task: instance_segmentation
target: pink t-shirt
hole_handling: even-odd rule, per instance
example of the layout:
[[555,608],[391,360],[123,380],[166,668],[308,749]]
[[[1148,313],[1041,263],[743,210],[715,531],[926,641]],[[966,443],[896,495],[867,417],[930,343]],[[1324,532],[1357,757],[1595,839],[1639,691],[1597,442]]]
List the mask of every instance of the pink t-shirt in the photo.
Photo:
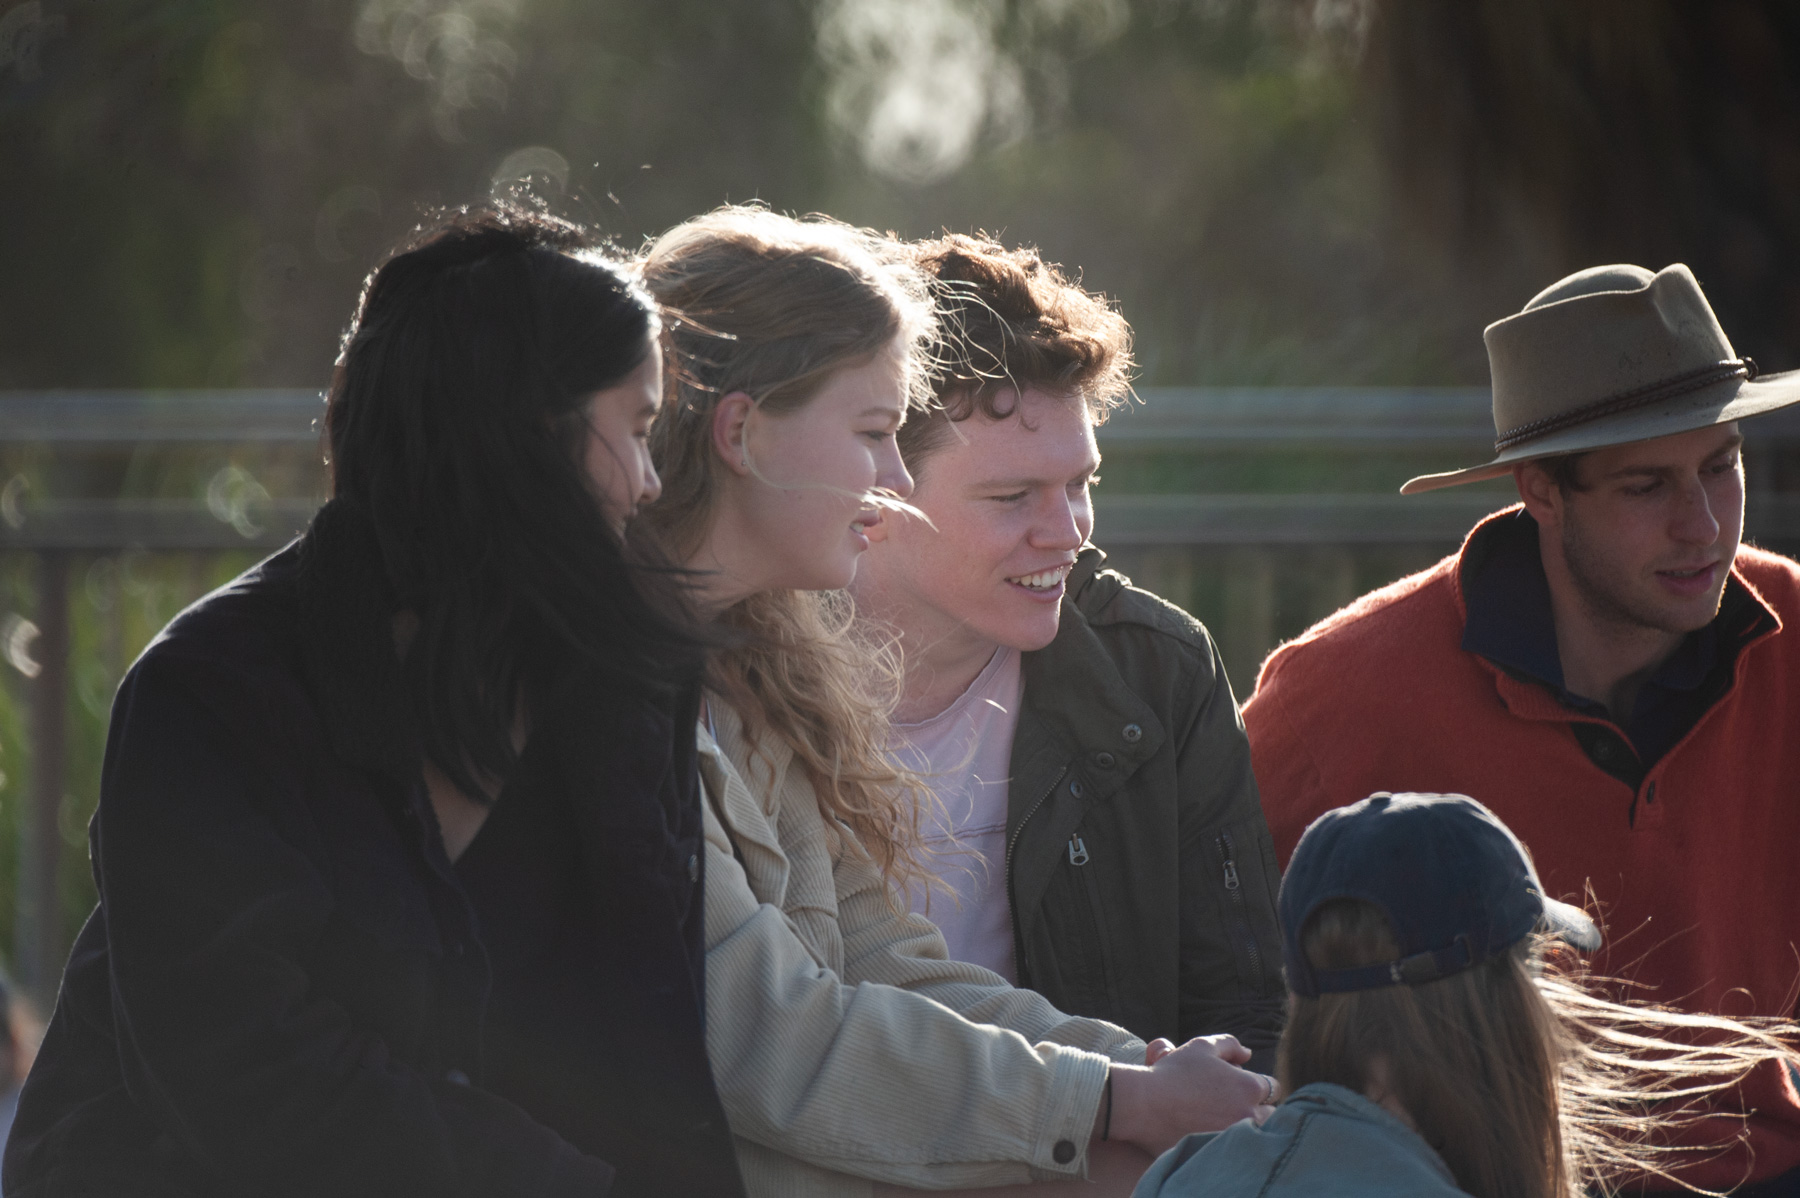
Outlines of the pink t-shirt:
[[954,890],[954,899],[938,887],[929,892],[917,885],[909,896],[912,911],[927,915],[943,931],[951,959],[979,964],[1016,983],[1012,925],[1005,873],[1010,754],[1022,692],[1019,652],[1002,646],[967,689],[949,708],[926,722],[893,726],[895,757],[924,775],[939,799],[939,810],[923,829],[926,846],[936,851],[925,863]]

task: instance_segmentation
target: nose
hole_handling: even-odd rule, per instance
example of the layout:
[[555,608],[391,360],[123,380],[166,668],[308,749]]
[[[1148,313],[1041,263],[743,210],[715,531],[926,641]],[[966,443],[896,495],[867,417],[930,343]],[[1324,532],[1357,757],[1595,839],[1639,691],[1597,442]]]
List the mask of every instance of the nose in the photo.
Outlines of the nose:
[[[1730,501],[1730,495],[1711,495],[1703,480],[1693,479],[1684,484],[1676,511],[1672,515],[1670,536],[1677,541],[1704,547],[1716,543],[1723,527],[1723,519],[1730,514],[1723,510]],[[1741,511],[1741,497],[1738,505]]]
[[654,465],[646,455],[644,462],[644,471],[642,487],[639,502],[643,504],[650,504],[660,497],[662,486],[660,479]]
[[883,448],[877,456],[876,486],[892,492],[903,499],[911,495],[914,489],[914,480],[901,457],[896,440],[889,436],[883,443]]
[[1092,510],[1085,489],[1078,498],[1059,491],[1051,493],[1040,507],[1039,514],[1031,531],[1030,542],[1034,547],[1063,551],[1075,551],[1085,542],[1092,529]]

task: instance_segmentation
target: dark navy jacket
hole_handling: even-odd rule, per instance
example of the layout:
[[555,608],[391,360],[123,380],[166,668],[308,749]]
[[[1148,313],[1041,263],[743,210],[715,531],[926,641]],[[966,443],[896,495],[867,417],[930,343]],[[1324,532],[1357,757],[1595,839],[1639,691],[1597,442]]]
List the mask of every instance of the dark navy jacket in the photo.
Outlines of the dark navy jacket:
[[101,902],[78,939],[5,1155],[6,1194],[350,1197],[741,1195],[735,1160],[704,1052],[698,798],[690,703],[631,701],[576,679],[535,717],[532,737],[501,800],[567,814],[581,945],[557,958],[555,1001],[512,1004],[535,1013],[530,1036],[496,1025],[495,976],[480,914],[446,857],[421,778],[371,534],[354,512],[334,502],[303,539],[181,615],[134,665],[116,700],[90,850]]

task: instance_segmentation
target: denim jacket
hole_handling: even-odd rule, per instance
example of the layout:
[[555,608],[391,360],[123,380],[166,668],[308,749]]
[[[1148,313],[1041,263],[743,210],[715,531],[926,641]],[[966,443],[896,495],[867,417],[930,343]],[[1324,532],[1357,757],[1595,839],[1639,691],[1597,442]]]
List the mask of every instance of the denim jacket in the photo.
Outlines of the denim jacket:
[[1318,1198],[1465,1198],[1441,1159],[1421,1137],[1376,1103],[1344,1087],[1318,1082],[1302,1088],[1282,1103],[1260,1127],[1247,1119],[1219,1133],[1191,1135],[1160,1157],[1140,1180],[1132,1198]]

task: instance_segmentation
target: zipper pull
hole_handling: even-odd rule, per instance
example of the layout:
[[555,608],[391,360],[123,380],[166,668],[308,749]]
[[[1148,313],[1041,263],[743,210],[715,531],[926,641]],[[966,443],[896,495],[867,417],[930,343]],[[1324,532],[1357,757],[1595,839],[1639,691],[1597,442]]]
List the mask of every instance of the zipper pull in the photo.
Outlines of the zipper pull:
[[1089,851],[1084,842],[1078,834],[1072,834],[1069,842],[1068,853],[1070,864],[1074,866],[1081,866],[1086,864],[1090,858]]
[[1240,880],[1234,858],[1234,850],[1229,833],[1221,833],[1216,842],[1222,863],[1225,889],[1229,892],[1236,892],[1240,887]]

